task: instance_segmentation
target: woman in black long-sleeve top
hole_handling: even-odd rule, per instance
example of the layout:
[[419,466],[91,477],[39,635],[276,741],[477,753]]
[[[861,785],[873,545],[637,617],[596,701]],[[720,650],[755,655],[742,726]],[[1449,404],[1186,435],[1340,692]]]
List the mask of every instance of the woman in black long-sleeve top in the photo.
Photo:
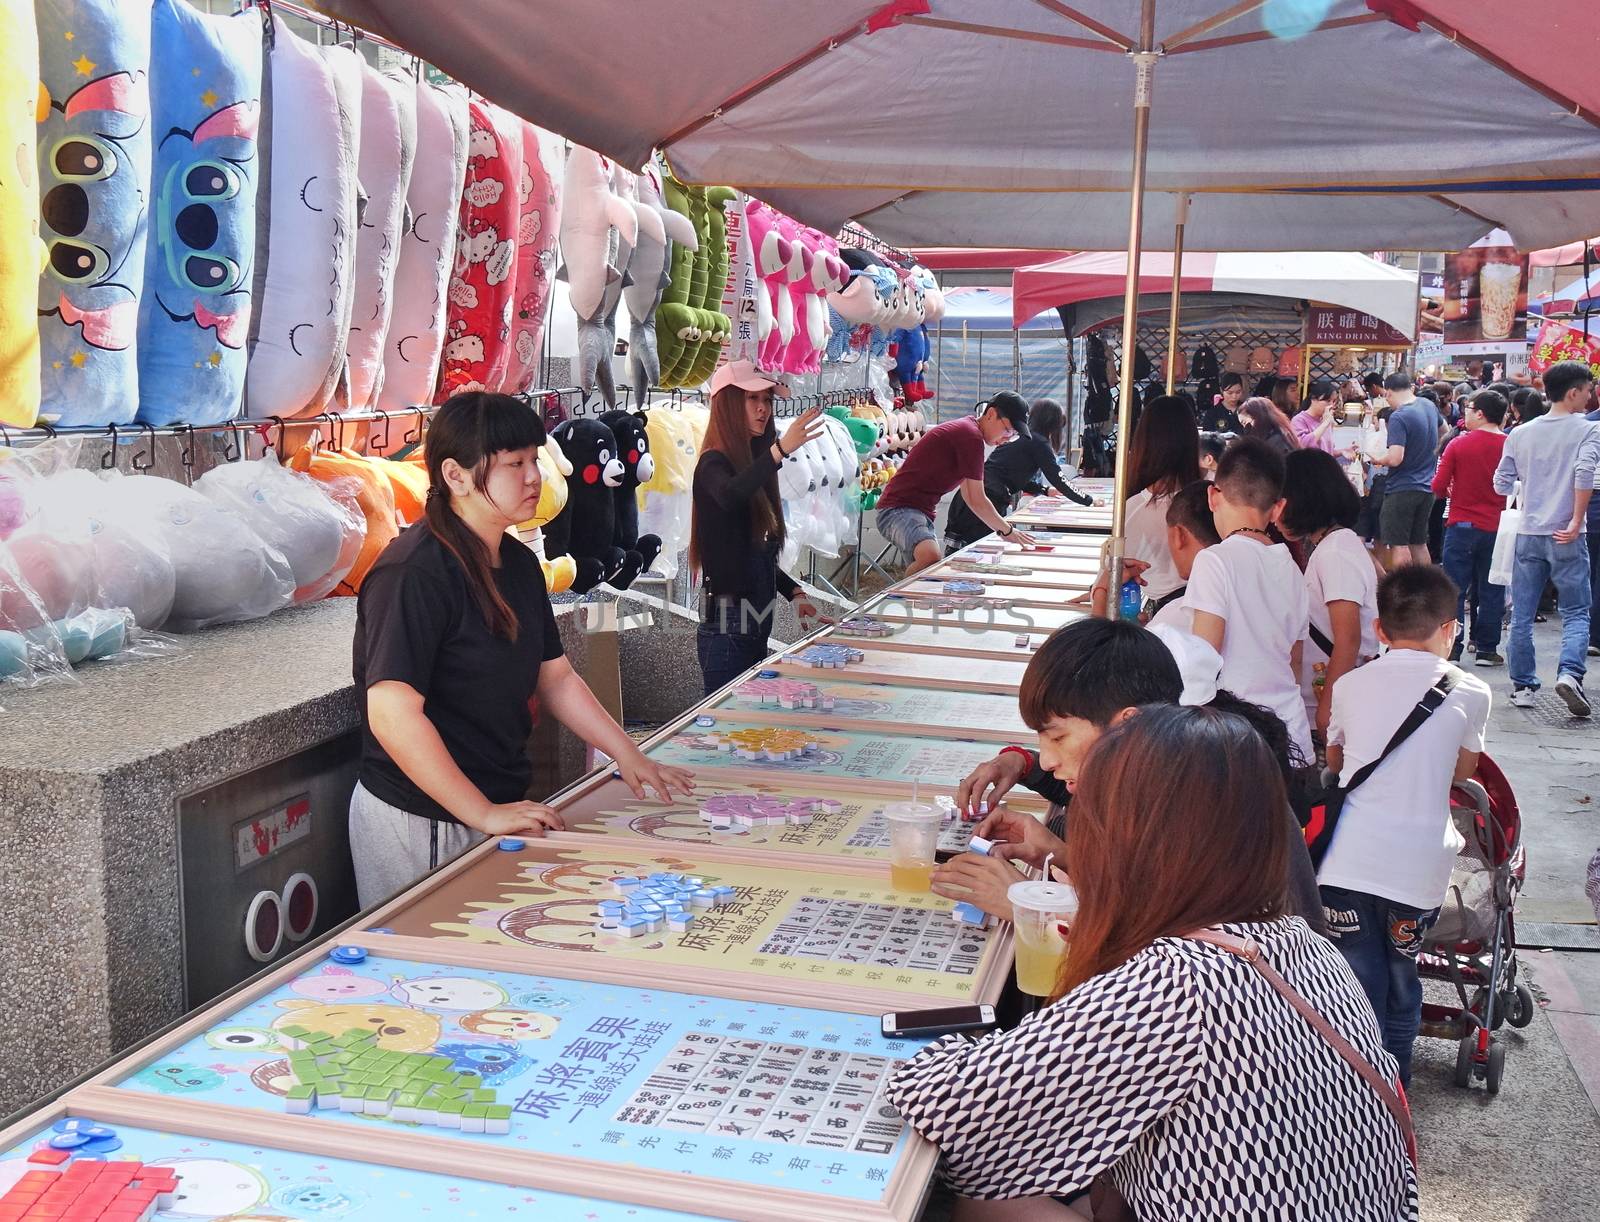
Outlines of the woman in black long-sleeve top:
[[697,650],[707,696],[764,659],[779,596],[792,602],[804,622],[818,615],[801,586],[778,568],[777,558],[786,534],[777,477],[779,463],[822,432],[821,408],[812,408],[794,420],[780,438],[773,427],[773,397],[778,384],[760,374],[749,360],[726,364],[713,378],[709,421],[694,476],[689,556],[691,569],[703,573],[700,625],[697,634]]
[[[1059,404],[1052,400],[1041,398],[1028,409],[1029,432],[995,449],[985,462],[984,471],[985,490],[991,502],[1002,515],[1011,511],[1022,491],[1043,492],[1041,477],[1062,495],[1080,505],[1092,505],[1093,498],[1079,492],[1063,479],[1060,472],[1059,452],[1063,443],[1065,416]],[[945,533],[951,541],[964,545],[991,533],[989,527],[980,521],[958,497],[952,504]],[[1001,392],[995,399],[1009,398],[1021,401],[1013,392]]]

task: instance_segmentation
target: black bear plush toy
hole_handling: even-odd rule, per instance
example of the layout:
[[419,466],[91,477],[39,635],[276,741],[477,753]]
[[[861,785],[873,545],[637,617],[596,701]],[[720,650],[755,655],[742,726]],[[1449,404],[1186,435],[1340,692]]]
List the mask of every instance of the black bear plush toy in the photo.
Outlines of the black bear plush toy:
[[616,454],[623,467],[622,481],[613,489],[614,511],[614,544],[626,553],[638,553],[639,563],[636,573],[649,569],[661,550],[661,539],[653,534],[639,535],[637,488],[654,477],[654,460],[650,453],[647,431],[648,416],[645,411],[629,412],[617,410],[602,413],[598,419],[609,427],[616,441]]

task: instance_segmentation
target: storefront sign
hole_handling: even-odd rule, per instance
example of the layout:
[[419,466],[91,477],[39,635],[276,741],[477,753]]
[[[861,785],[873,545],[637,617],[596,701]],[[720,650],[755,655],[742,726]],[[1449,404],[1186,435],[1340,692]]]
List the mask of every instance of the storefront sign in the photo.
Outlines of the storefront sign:
[[1442,314],[1446,344],[1480,343],[1486,341],[1522,342],[1526,334],[1526,313],[1528,294],[1528,260],[1513,247],[1502,245],[1479,245],[1447,256]]
[[1308,345],[1369,347],[1410,346],[1411,340],[1397,329],[1371,315],[1343,307],[1312,304],[1307,317],[1306,338]]
[[1543,324],[1535,340],[1528,358],[1527,367],[1533,373],[1541,374],[1556,362],[1564,360],[1577,360],[1589,366],[1600,378],[1600,333],[1592,337],[1586,336],[1582,330],[1551,319]]

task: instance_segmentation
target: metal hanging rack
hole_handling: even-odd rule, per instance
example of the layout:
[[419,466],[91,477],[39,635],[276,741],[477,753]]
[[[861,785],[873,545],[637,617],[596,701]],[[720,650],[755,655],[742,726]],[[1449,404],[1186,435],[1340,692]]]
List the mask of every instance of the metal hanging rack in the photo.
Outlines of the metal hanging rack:
[[869,250],[906,268],[916,265],[916,258],[907,251],[893,246],[883,241],[853,222],[849,222],[838,232],[837,241],[842,245]]

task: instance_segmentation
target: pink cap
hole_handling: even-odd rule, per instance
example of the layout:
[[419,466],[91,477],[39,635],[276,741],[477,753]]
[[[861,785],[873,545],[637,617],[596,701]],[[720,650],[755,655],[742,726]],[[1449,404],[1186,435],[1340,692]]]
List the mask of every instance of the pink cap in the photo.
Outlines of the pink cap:
[[758,391],[772,388],[776,396],[787,397],[788,391],[782,384],[760,372],[750,360],[731,361],[717,369],[710,383],[710,391],[712,395],[729,386],[736,386],[747,391]]

